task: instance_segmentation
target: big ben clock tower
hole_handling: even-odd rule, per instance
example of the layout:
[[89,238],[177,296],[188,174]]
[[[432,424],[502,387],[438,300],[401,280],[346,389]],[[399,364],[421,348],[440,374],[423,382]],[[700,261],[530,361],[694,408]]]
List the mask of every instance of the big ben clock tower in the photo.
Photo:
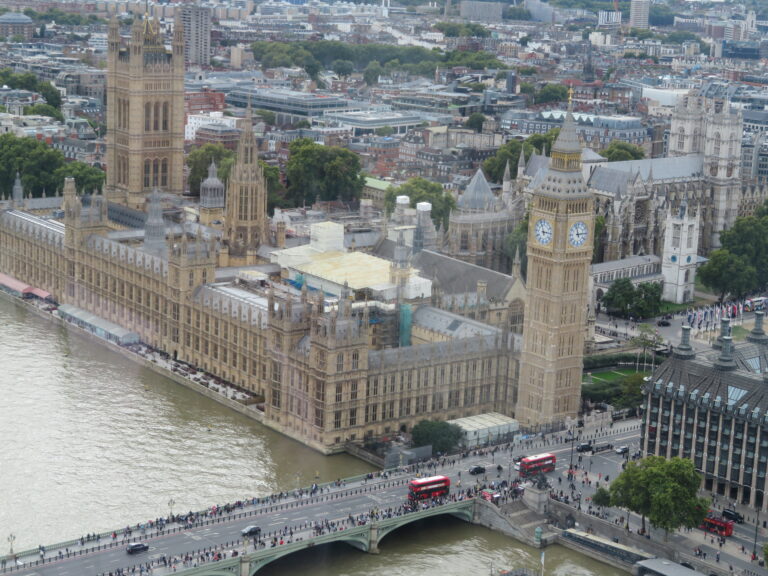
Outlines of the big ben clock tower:
[[564,124],[553,147],[547,174],[532,195],[529,216],[529,231],[527,245],[527,296],[516,417],[523,427],[545,430],[555,428],[569,417],[574,419],[579,411],[588,300],[588,279],[593,251],[594,213],[593,196],[588,192],[581,173],[581,146],[576,132],[570,97],[568,110]]

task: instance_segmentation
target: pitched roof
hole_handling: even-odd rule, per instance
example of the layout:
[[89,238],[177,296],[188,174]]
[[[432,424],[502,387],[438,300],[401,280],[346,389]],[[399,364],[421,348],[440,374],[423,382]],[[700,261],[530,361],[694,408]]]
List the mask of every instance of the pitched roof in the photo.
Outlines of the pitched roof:
[[488,183],[483,174],[481,169],[478,169],[464,192],[459,198],[457,202],[457,206],[460,210],[483,211],[491,210],[494,204],[496,199]]

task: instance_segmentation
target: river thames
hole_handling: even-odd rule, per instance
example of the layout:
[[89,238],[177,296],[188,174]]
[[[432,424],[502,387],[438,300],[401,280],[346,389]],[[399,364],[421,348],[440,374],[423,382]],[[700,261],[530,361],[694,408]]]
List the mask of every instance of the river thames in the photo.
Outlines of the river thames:
[[[250,496],[259,497],[284,490],[371,471],[368,464],[348,456],[325,457],[70,331],[39,317],[5,298],[0,299],[0,554],[8,552],[8,535],[15,534],[14,550],[34,548],[167,515],[169,511],[197,510]],[[491,567],[539,567],[539,552],[493,532],[454,520],[445,519],[400,529],[383,541],[381,555],[367,555],[344,545],[327,547],[278,561],[259,573],[269,576],[303,573],[357,576],[372,574],[438,576],[488,574]],[[546,553],[546,574],[561,576],[617,576],[625,573],[559,547],[550,547]]]

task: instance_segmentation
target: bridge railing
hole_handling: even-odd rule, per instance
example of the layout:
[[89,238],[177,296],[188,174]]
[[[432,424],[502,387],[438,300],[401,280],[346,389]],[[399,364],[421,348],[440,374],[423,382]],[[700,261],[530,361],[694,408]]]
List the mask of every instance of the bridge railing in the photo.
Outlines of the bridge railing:
[[[338,497],[351,490],[360,490],[369,485],[372,487],[379,482],[406,483],[411,474],[396,468],[378,472],[362,474],[335,481],[317,484],[318,491],[310,497],[310,487],[302,488],[303,497],[295,497],[299,490],[293,490],[259,498],[249,498],[241,501],[239,506],[228,504],[224,506],[233,506],[229,512],[223,513],[224,507],[219,507],[217,512],[212,512],[210,508],[196,513],[201,519],[192,526],[199,526],[244,518],[285,508],[304,505],[322,498],[332,499]],[[168,522],[161,526],[155,523],[131,528],[126,538],[126,528],[95,534],[88,538],[69,540],[45,547],[46,553],[42,556],[39,549],[28,549],[0,557],[0,574],[27,569],[32,566],[38,566],[63,559],[117,547],[124,547],[128,544],[142,541],[154,536],[169,534],[188,529],[183,522]],[[279,497],[281,493],[286,497]]]

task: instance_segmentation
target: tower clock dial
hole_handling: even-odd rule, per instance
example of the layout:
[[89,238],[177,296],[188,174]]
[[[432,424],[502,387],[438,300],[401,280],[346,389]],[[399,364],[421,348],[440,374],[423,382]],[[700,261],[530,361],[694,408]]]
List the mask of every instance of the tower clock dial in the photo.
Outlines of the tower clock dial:
[[577,247],[581,247],[586,241],[588,237],[588,228],[584,222],[579,221],[572,225],[569,231],[569,241],[572,246]]
[[551,225],[546,219],[541,219],[536,222],[534,230],[536,240],[542,245],[546,245],[550,243],[552,239],[553,234]]

